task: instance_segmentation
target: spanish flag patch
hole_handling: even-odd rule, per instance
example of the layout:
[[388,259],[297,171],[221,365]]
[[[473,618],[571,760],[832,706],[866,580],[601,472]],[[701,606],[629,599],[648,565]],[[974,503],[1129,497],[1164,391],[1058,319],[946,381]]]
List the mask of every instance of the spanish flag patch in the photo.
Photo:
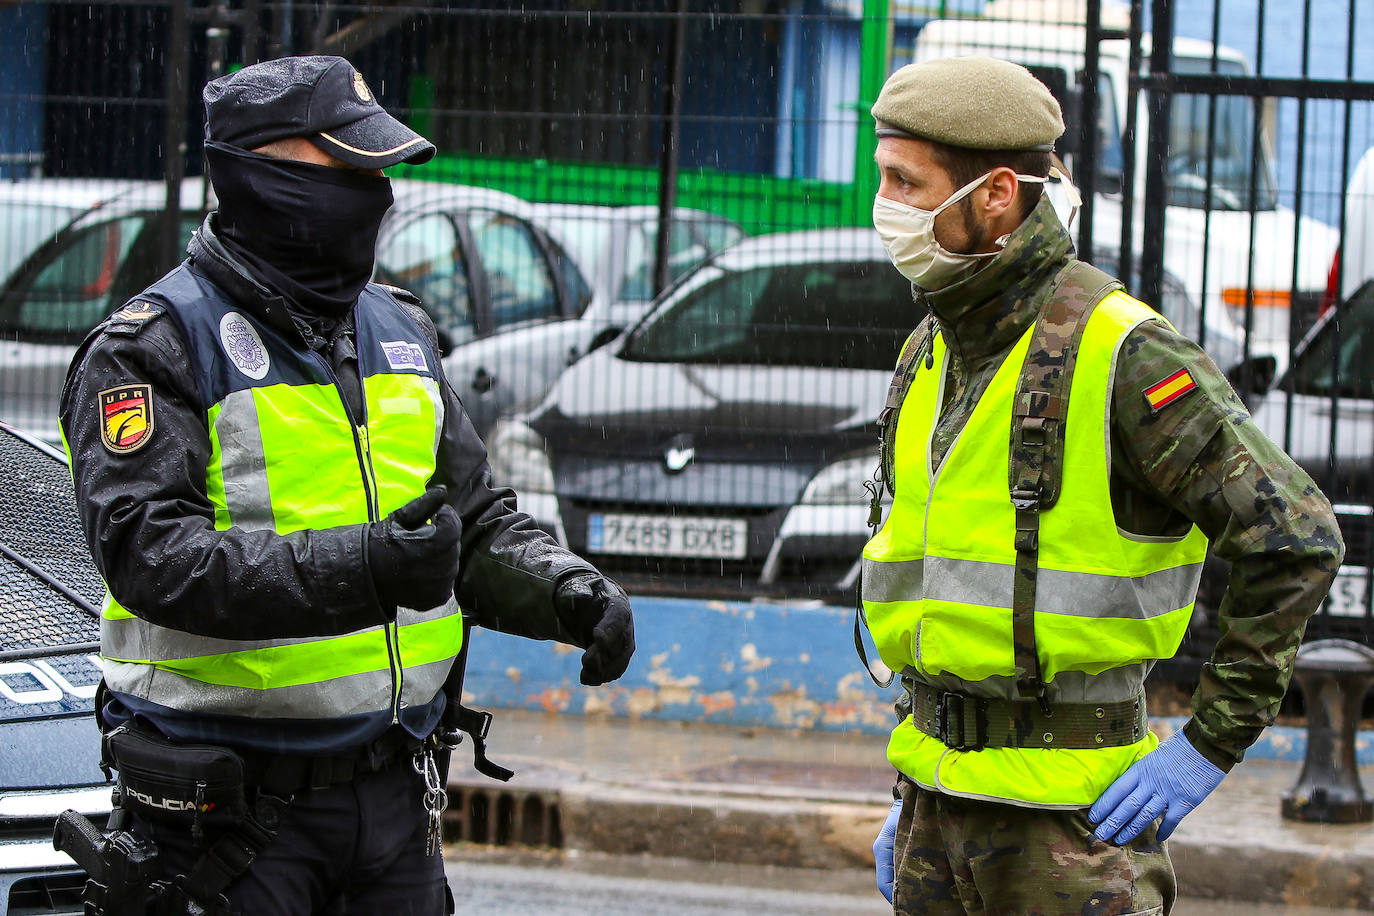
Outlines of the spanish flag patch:
[[1188,393],[1196,389],[1197,385],[1186,368],[1177,371],[1148,388],[1144,392],[1144,396],[1153,413],[1157,413],[1165,407],[1173,403]]

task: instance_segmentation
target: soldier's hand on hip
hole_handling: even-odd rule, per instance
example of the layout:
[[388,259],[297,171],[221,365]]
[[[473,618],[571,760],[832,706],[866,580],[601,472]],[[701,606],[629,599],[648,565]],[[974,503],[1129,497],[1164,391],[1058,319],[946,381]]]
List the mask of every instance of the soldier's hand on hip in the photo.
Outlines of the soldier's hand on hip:
[[383,606],[392,615],[397,605],[423,611],[442,605],[452,596],[458,569],[462,525],[457,513],[446,501],[446,488],[438,486],[397,509],[385,518],[369,524],[367,535],[367,561],[377,594]]
[[622,588],[612,580],[598,574],[578,573],[560,582],[555,591],[555,602],[561,621],[585,650],[582,658],[581,683],[588,686],[597,686],[618,679],[627,669],[635,648],[633,620],[629,598]]
[[1089,820],[1097,825],[1094,835],[1097,839],[1124,845],[1136,837],[1153,821],[1163,815],[1157,836],[1161,842],[1167,839],[1184,816],[1198,806],[1220,783],[1225,773],[1197,752],[1182,732],[1178,731],[1155,749],[1134,764],[1107,788],[1089,810]]

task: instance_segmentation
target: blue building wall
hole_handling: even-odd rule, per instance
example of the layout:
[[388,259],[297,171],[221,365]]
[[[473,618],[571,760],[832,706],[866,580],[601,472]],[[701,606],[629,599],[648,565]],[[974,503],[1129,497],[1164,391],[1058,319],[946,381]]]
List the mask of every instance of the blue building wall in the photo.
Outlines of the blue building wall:
[[[732,726],[887,734],[895,723],[892,704],[899,688],[879,689],[866,675],[853,648],[853,609],[809,604],[733,602],[635,596],[634,601],[637,650],[629,670],[618,682],[598,688],[585,688],[579,684],[580,651],[564,645],[526,640],[479,630],[474,633],[465,686],[466,703],[480,708],[528,710],[558,715],[598,715]],[[1287,725],[1265,729],[1246,759],[1304,760],[1307,730]],[[1374,765],[1374,731],[1360,731],[1355,752],[1360,765]],[[1153,719],[1153,728],[1163,736],[1183,727],[1186,716]]]
[[853,609],[799,604],[712,601],[638,597],[634,599],[637,651],[627,675],[611,685],[590,690],[579,685],[580,651],[565,646],[519,639],[480,630],[474,634],[465,687],[469,702],[477,706],[519,708],[576,714],[602,713],[633,718],[883,733],[893,726],[892,702],[896,688],[881,692],[862,669],[851,640]]
[[47,3],[25,3],[0,7],[0,180],[25,177],[34,173],[40,164],[43,148],[43,110],[42,99],[46,59]]

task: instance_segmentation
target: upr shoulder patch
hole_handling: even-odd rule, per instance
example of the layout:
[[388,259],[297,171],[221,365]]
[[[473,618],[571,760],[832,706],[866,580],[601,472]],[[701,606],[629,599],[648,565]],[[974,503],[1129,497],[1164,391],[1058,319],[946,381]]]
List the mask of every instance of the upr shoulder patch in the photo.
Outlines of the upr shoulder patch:
[[128,385],[99,392],[98,397],[101,419],[102,442],[109,451],[116,454],[127,454],[138,450],[150,440],[154,427],[153,403],[150,385]]
[[1196,383],[1187,369],[1183,367],[1145,390],[1144,396],[1151,410],[1155,414],[1197,388]]

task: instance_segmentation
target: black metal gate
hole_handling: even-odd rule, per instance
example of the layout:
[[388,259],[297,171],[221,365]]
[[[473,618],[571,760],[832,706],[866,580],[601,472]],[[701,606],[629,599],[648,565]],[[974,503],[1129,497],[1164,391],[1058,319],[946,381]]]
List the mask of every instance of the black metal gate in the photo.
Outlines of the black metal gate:
[[[1370,511],[1374,463],[1374,394],[1364,316],[1374,291],[1374,156],[1374,69],[1354,51],[1374,39],[1374,23],[1363,0],[1137,0],[1128,8],[1100,0],[1074,4],[934,0],[927,7],[876,0],[740,0],[670,0],[371,6],[292,0],[50,0],[0,8],[0,178],[145,179],[144,225],[126,246],[143,273],[114,278],[108,302],[178,258],[206,195],[200,186],[201,86],[233,67],[288,53],[346,54],[366,76],[382,103],[438,142],[442,152],[431,173],[451,182],[499,187],[531,200],[657,206],[661,229],[676,205],[727,215],[748,235],[783,229],[867,225],[874,185],[867,109],[887,72],[910,60],[945,53],[990,53],[1026,63],[1061,97],[1071,129],[1061,146],[1085,198],[1077,227],[1080,251],[1121,275],[1134,292],[1199,340],[1231,374],[1270,433],[1306,466],[1341,509],[1349,566],[1313,630],[1374,637]],[[31,396],[50,404],[66,362],[14,363],[0,352],[0,416]],[[660,289],[670,277],[669,232],[658,232],[650,283]],[[31,332],[70,351],[84,330],[39,322]],[[0,343],[27,344],[29,331],[14,330],[0,300]],[[1275,391],[1259,392],[1268,376],[1282,379]],[[29,231],[0,224],[0,238]]]

